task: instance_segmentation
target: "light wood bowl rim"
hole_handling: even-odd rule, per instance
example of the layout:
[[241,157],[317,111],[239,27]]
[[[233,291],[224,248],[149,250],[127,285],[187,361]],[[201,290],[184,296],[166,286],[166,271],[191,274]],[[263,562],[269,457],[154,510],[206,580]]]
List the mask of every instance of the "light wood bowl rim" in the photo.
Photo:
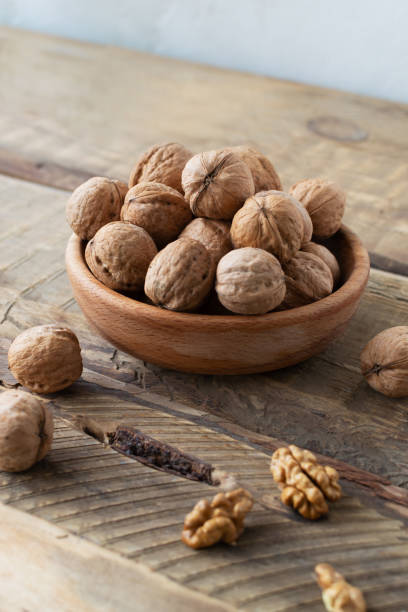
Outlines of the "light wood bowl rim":
[[281,328],[323,318],[327,312],[333,313],[341,310],[344,305],[359,298],[367,282],[370,268],[369,256],[361,241],[355,233],[343,224],[340,230],[351,247],[355,263],[349,278],[332,294],[314,303],[284,311],[276,311],[261,315],[215,315],[209,314],[176,312],[141,302],[136,299],[123,295],[107,287],[92,275],[85,261],[82,240],[74,234],[69,239],[66,252],[66,263],[70,276],[80,279],[88,285],[91,285],[96,295],[102,296],[131,317],[153,318],[164,326],[188,326],[193,329],[206,327],[213,332],[221,330],[226,323],[241,330],[252,329],[270,329],[276,327]]

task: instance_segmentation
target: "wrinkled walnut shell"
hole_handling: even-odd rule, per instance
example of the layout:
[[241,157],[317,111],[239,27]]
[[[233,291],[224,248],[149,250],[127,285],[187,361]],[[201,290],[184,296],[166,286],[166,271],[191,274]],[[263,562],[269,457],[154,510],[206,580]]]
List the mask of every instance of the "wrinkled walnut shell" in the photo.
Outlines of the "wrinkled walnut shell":
[[207,250],[200,242],[187,238],[180,238],[168,245],[155,256],[150,265],[146,275],[145,286],[145,294],[157,305],[174,311],[194,311],[201,305],[210,292],[214,276],[214,266],[210,255]]
[[187,225],[180,235],[180,237],[187,237],[198,241],[206,247],[212,258],[215,265],[216,266],[221,258],[232,249],[230,237],[230,223],[226,221],[202,218],[196,218]]
[[387,396],[396,398],[408,396],[408,326],[397,326],[383,330],[378,334],[366,345],[361,354],[360,360],[362,373],[371,387]]
[[313,254],[317,256],[324,261],[329,268],[332,273],[334,284],[335,287],[340,279],[341,273],[339,264],[335,256],[329,249],[322,245],[314,242],[309,242],[302,246],[302,251]]
[[67,203],[66,210],[67,221],[76,235],[83,239],[88,240],[92,238],[100,228],[112,221],[119,220],[121,208],[127,191],[127,186],[120,181],[110,179],[102,177],[93,177],[82,184],[74,190]]
[[180,192],[182,191],[181,180],[181,175],[184,167],[188,160],[192,157],[193,153],[180,144],[176,143],[155,144],[141,155],[131,172],[129,179],[129,188],[141,182],[155,182],[167,185]]
[[248,247],[240,249],[232,250],[220,260],[217,268],[216,279],[216,291],[221,304],[234,313],[250,315],[263,314],[274,309],[282,302],[286,291],[283,271],[279,262],[273,255],[261,249]]
[[182,183],[186,198],[194,215],[200,217],[229,220],[243,204],[246,199],[254,193],[254,186],[251,172],[247,165],[234,153],[223,150],[216,150],[201,153],[191,158],[187,163],[182,174]]
[[300,248],[305,234],[304,218],[299,208],[299,204],[291,195],[278,191],[259,192],[246,201],[244,205],[235,215],[231,226],[231,239],[235,248],[246,247],[253,247],[263,249],[273,254],[282,262],[289,261]]
[[52,413],[45,402],[25,392],[14,390],[9,390],[0,394],[0,469],[9,472],[19,472],[27,469],[45,457],[52,445],[53,431],[53,418]]
[[314,235],[320,238],[327,238],[331,236],[339,230],[341,225],[345,209],[346,199],[346,195],[336,183],[317,178],[303,180],[293,185],[290,189],[290,193],[305,206],[312,220]]
[[305,305],[321,299],[332,293],[333,287],[333,277],[329,268],[323,260],[319,257],[310,253],[299,251],[289,262],[283,265],[283,269],[285,274],[286,288],[286,295],[284,300],[281,305],[283,309],[289,309]]
[[82,368],[81,350],[77,337],[70,329],[57,325],[43,325],[30,328],[20,333],[9,347],[8,356],[9,369],[20,384],[37,393],[53,393],[69,386],[81,376]]
[[95,277],[109,288],[120,291],[136,292],[142,290],[148,266],[157,252],[157,248],[148,233],[142,228],[127,222],[118,221],[106,225],[100,229],[91,241],[87,245],[85,252],[85,259],[91,271]]
[[135,185],[128,191],[121,212],[121,219],[132,223],[146,230],[153,239],[159,249],[175,239],[186,225],[191,221],[192,215],[189,207],[184,198],[178,191],[164,184],[149,182],[143,182]]
[[276,190],[282,190],[282,185],[279,177],[274,167],[268,158],[252,147],[242,145],[228,148],[227,150],[231,151],[238,155],[248,166],[252,174],[254,184],[255,194],[261,191]]

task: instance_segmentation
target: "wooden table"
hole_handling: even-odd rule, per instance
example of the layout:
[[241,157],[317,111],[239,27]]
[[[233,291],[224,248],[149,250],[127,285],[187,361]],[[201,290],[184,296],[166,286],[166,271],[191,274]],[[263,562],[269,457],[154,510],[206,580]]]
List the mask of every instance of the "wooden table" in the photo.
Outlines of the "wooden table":
[[[7,369],[7,347],[17,333],[30,325],[59,321],[73,328],[81,340],[85,367],[81,380],[53,399],[57,403],[55,444],[47,459],[28,472],[14,475],[0,473],[0,544],[1,610],[229,610],[322,611],[321,597],[311,572],[316,562],[329,561],[365,592],[370,611],[408,609],[408,401],[387,399],[369,388],[359,373],[359,351],[374,334],[388,326],[408,323],[408,106],[162,58],[131,51],[76,42],[4,28],[0,30],[0,274],[1,379],[12,382]],[[125,179],[138,154],[156,141],[180,141],[195,151],[249,142],[271,156],[286,186],[303,177],[322,175],[338,181],[349,195],[345,222],[360,234],[370,252],[373,268],[362,304],[344,335],[322,354],[298,366],[267,374],[235,377],[194,376],[165,370],[119,353],[89,328],[73,299],[64,266],[64,248],[70,232],[63,215],[68,192],[91,175],[104,175]],[[235,474],[239,482],[253,492],[257,501],[237,547],[218,546],[210,550],[192,551],[179,542],[183,517],[198,499],[215,494],[212,487],[153,470],[117,453],[86,434],[73,419],[83,414],[103,425],[112,420],[129,424]],[[328,519],[315,523],[302,520],[282,506],[268,469],[269,455],[282,443],[294,442],[325,456],[325,460],[339,469],[346,495],[332,509]]]

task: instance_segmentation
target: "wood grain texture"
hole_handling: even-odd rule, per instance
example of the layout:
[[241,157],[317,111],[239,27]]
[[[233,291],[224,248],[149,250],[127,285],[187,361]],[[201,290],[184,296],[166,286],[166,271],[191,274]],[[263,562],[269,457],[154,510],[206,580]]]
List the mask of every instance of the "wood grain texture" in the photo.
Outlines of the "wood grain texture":
[[356,235],[344,226],[332,240],[333,248],[342,269],[343,283],[338,290],[326,298],[305,307],[253,317],[249,316],[218,316],[195,313],[191,314],[171,312],[124,296],[107,288],[92,275],[85,262],[83,244],[75,234],[70,238],[66,253],[67,270],[76,300],[92,325],[115,346],[136,357],[169,368],[182,371],[209,374],[240,374],[270,371],[298,363],[320,352],[343,331],[357,308],[368,279],[369,271],[368,254]]
[[195,151],[245,143],[258,147],[271,158],[283,180],[284,188],[305,177],[323,176],[339,182],[349,195],[345,223],[362,236],[368,251],[385,258],[396,273],[407,260],[408,231],[406,195],[408,188],[408,106],[336,91],[162,58],[127,50],[82,43],[1,27],[0,77],[1,139],[0,171],[70,189],[90,173],[126,179],[137,156],[156,141],[179,141]]

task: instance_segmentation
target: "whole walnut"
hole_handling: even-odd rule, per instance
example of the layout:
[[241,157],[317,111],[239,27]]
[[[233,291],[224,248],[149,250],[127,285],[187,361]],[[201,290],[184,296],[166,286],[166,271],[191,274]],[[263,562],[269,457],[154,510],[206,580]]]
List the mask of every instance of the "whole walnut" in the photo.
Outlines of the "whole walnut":
[[291,196],[283,192],[273,190],[258,193],[248,199],[240,210],[234,216],[231,227],[231,239],[235,248],[246,247],[253,247],[263,249],[273,254],[282,262],[288,262],[300,248],[304,239],[305,233],[304,217],[299,209],[299,203]]
[[182,229],[191,221],[192,215],[189,206],[182,195],[171,187],[160,183],[148,182],[141,182],[132,187],[127,194],[121,212],[121,219],[132,223],[145,229],[152,238],[159,249],[177,238]]
[[52,445],[53,431],[53,414],[44,401],[21,391],[9,390],[0,394],[0,469],[9,472],[18,472],[29,469],[33,465],[45,457]]
[[216,266],[221,258],[232,249],[230,237],[230,223],[226,221],[203,218],[196,218],[187,225],[180,235],[180,237],[187,237],[198,241],[206,247],[212,258],[215,265]]
[[142,290],[148,266],[157,252],[154,242],[147,232],[142,228],[127,222],[120,221],[107,224],[101,228],[94,237],[87,245],[85,252],[85,259],[91,271],[96,278],[112,290],[135,292]]
[[319,257],[311,253],[299,251],[290,261],[283,265],[283,269],[285,274],[286,288],[286,295],[281,306],[286,309],[302,306],[321,299],[331,294],[333,287],[333,276],[327,264]]
[[140,182],[156,182],[170,186],[180,192],[182,191],[181,180],[182,171],[188,160],[192,157],[193,153],[180,144],[176,143],[155,144],[140,156],[130,174],[128,187],[130,188]]
[[314,179],[306,179],[296,183],[290,189],[290,193],[305,206],[312,220],[314,235],[320,238],[327,238],[331,236],[339,230],[341,225],[345,209],[346,199],[346,195],[336,183],[318,178]]
[[70,329],[57,325],[42,325],[30,328],[19,334],[10,345],[8,353],[8,361],[10,370],[19,383],[37,393],[53,393],[69,386],[81,376],[82,370],[82,362],[80,345],[76,336]]
[[107,224],[120,218],[120,213],[127,190],[126,184],[119,181],[101,177],[93,177],[88,180],[75,189],[67,202],[66,211],[67,220],[74,233],[84,240],[88,240],[92,238],[100,228]]
[[361,369],[364,376],[371,387],[387,396],[396,398],[408,396],[408,326],[398,326],[386,329],[370,340],[363,350],[360,357]]
[[182,173],[182,183],[186,198],[189,202],[192,211],[195,216],[227,220],[231,219],[247,198],[254,193],[254,185],[251,172],[246,163],[242,161],[238,155],[227,150],[215,150],[197,154],[188,161]]
[[155,256],[150,265],[146,275],[145,286],[145,294],[157,305],[174,311],[194,311],[201,305],[210,292],[214,276],[214,266],[210,255],[206,248],[198,241],[188,238],[180,238],[168,245]]
[[248,247],[230,251],[219,262],[216,274],[216,291],[221,304],[231,311],[236,313],[249,315],[264,314],[276,308],[283,301],[286,291],[283,270],[278,260],[271,254],[261,249]]
[[274,167],[268,158],[258,151],[250,146],[241,145],[228,148],[227,150],[234,152],[236,154],[247,164],[251,171],[254,183],[255,193],[262,191],[275,190],[282,190],[282,185],[279,177]]
[[341,274],[339,263],[334,255],[329,249],[322,245],[314,242],[309,242],[302,246],[302,251],[314,254],[324,261],[331,271],[333,276],[334,286],[338,284]]

